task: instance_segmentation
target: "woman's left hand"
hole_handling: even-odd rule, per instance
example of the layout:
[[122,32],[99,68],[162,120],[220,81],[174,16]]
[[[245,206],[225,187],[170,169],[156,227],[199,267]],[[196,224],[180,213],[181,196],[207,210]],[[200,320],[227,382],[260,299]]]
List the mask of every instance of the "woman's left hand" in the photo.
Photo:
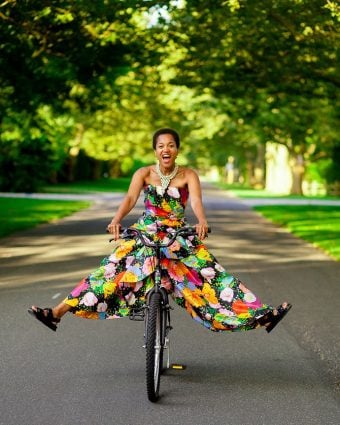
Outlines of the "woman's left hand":
[[116,223],[112,222],[107,226],[107,231],[111,234],[113,235],[113,239],[116,240],[118,240],[120,235],[121,226],[120,223]]
[[206,223],[199,223],[195,225],[197,236],[200,238],[198,239],[202,239],[202,240],[206,238],[208,233],[208,223],[204,222]]

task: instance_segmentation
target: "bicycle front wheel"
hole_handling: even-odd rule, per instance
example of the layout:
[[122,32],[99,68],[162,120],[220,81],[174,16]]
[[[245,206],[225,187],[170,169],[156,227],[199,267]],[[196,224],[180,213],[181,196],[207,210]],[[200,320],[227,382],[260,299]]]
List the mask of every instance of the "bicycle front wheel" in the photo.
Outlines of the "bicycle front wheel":
[[162,369],[163,355],[163,331],[162,320],[163,322],[162,311],[161,294],[156,292],[150,296],[147,316],[146,331],[146,378],[148,399],[152,402],[156,402],[159,397],[160,377]]

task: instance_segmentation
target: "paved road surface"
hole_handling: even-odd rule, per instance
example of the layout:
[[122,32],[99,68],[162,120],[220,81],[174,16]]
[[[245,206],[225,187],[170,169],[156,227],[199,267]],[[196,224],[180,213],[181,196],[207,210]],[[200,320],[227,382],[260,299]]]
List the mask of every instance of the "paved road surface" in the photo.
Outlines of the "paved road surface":
[[[0,351],[0,425],[48,424],[55,425],[109,424],[116,425],[172,424],[185,425],[250,424],[331,425],[340,424],[339,385],[339,265],[318,250],[277,228],[236,200],[217,190],[207,187],[205,191],[205,204],[213,232],[207,242],[212,252],[230,271],[240,278],[265,301],[276,305],[286,299],[294,305],[286,319],[269,335],[262,330],[245,333],[211,333],[193,322],[182,309],[176,308],[173,315],[172,360],[186,364],[188,368],[183,372],[170,371],[162,380],[162,399],[155,405],[146,400],[142,340],[142,324],[123,320],[100,322],[75,318],[70,315],[64,319],[56,334],[29,317],[25,310],[33,303],[43,306],[58,302],[85,275],[93,269],[110,249],[104,229],[119,201],[119,197],[103,203],[97,202],[93,207],[53,224],[45,225],[1,240],[0,263],[1,346]],[[141,210],[139,205],[129,220],[134,220]]]

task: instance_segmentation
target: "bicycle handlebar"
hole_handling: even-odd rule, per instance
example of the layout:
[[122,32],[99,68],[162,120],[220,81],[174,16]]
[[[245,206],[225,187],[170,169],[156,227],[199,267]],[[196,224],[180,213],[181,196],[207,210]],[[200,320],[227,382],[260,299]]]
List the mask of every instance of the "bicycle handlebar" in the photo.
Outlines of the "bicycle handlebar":
[[[144,232],[136,228],[131,227],[123,228],[120,235],[121,238],[124,239],[128,238],[130,236],[138,236],[141,240],[144,245],[153,248],[157,247],[160,248],[168,247],[174,243],[177,237],[181,235],[186,236],[192,236],[196,235],[196,228],[192,226],[184,226],[177,230],[173,233],[168,233],[172,237],[165,243],[155,242],[151,242],[145,235],[146,232]],[[208,233],[212,232],[211,231],[210,226],[208,229]],[[110,243],[111,241],[114,239],[110,239]]]

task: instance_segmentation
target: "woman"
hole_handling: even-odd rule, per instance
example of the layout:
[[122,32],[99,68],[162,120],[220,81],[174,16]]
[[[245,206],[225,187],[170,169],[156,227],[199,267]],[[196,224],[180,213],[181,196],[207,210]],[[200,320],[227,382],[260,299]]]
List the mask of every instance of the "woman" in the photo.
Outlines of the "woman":
[[[161,261],[162,273],[162,285],[170,292],[177,303],[186,309],[194,319],[212,331],[231,331],[248,330],[264,326],[269,333],[291,308],[290,304],[284,303],[276,309],[261,302],[244,284],[226,271],[206,248],[202,241],[206,237],[208,226],[202,202],[201,188],[198,176],[192,169],[176,165],[176,158],[179,152],[180,142],[178,133],[170,128],[162,128],[153,135],[153,146],[158,164],[141,168],[133,175],[128,192],[107,229],[115,240],[119,239],[122,220],[134,207],[143,188],[145,196],[145,212],[133,226],[147,232],[151,238],[165,238],[168,232],[186,224],[184,213],[189,194],[192,209],[197,219],[196,230],[198,236],[185,238],[181,237],[168,248],[164,248],[164,257]],[[80,283],[63,302],[51,309],[32,306],[29,312],[45,325],[55,331],[64,313],[71,312],[81,317],[99,319],[109,319],[127,316],[131,306],[138,307],[143,305],[145,295],[152,286],[150,276],[154,270],[154,261],[153,252],[142,245],[137,239],[123,239],[114,249],[111,255],[103,259],[100,267],[84,279]]]

